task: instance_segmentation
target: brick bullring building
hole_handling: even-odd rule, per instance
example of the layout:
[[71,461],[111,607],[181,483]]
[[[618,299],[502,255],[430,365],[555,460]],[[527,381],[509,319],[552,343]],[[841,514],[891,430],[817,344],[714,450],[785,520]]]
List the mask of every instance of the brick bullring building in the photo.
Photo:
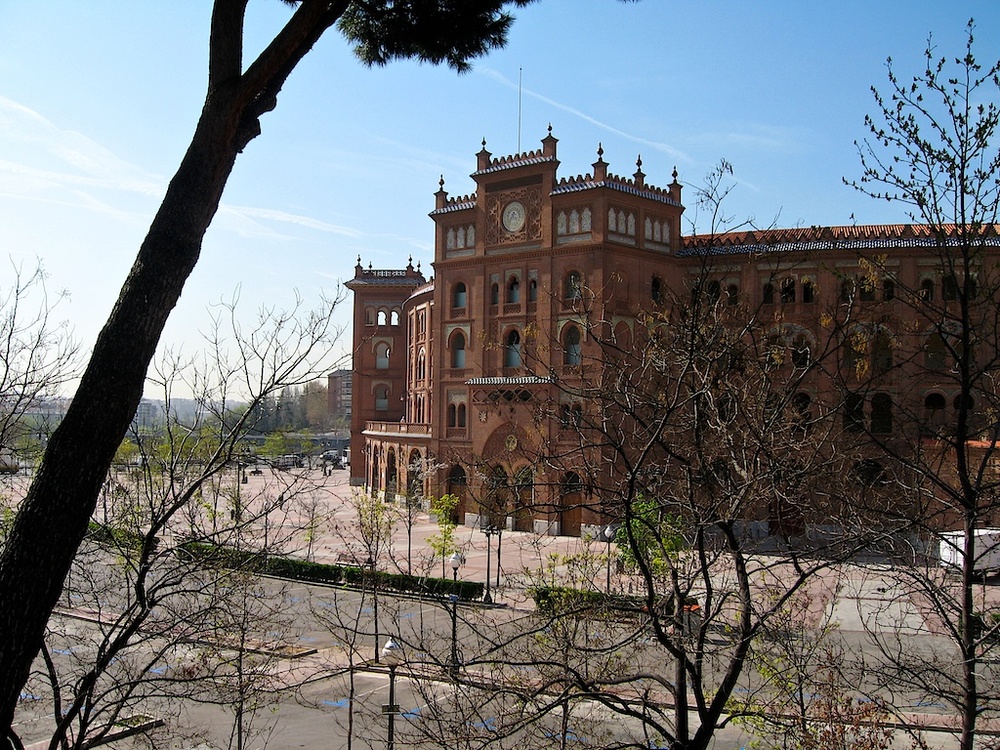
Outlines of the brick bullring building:
[[[596,318],[624,347],[640,339],[643,316],[670,293],[688,287],[713,256],[708,293],[758,309],[781,309],[781,332],[795,355],[813,345],[818,310],[844,293],[844,281],[874,275],[859,257],[878,252],[884,278],[860,286],[860,304],[880,305],[880,321],[865,354],[884,376],[849,405],[848,419],[863,420],[872,433],[891,431],[904,414],[944,414],[955,397],[946,381],[934,375],[944,344],[928,336],[914,338],[920,356],[921,388],[900,385],[915,376],[903,364],[901,331],[914,329],[895,289],[919,290],[930,298],[947,300],[965,280],[942,272],[926,227],[904,225],[813,228],[731,233],[710,237],[681,236],[682,192],[676,173],[664,188],[647,183],[640,161],[630,178],[612,174],[600,148],[589,175],[558,177],[557,140],[549,132],[538,150],[495,159],[484,147],[477,155],[474,194],[451,198],[441,183],[431,216],[435,224],[434,277],[428,278],[410,263],[403,269],[375,269],[358,264],[348,285],[354,296],[352,447],[351,482],[392,499],[454,492],[462,497],[458,521],[469,524],[482,523],[484,487],[500,476],[513,489],[514,505],[499,523],[519,530],[568,535],[598,532],[610,519],[582,500],[581,470],[543,460],[548,454],[574,455],[574,416],[582,407],[567,386],[601,356],[591,322]],[[576,446],[576,461],[587,462],[586,450]]]

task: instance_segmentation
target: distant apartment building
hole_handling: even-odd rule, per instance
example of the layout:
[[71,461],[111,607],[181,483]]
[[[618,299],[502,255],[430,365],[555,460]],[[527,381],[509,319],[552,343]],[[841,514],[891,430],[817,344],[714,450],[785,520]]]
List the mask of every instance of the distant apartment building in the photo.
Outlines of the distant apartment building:
[[328,374],[327,379],[327,391],[328,413],[332,420],[341,421],[345,424],[350,424],[352,412],[353,382],[353,371],[346,369],[340,369]]

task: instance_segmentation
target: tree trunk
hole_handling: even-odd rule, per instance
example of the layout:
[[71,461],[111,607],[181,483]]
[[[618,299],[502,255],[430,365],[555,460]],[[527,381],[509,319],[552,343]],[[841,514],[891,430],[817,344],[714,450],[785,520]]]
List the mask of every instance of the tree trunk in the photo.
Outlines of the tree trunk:
[[191,143],[153,221],[114,308],[98,339],[73,401],[55,432],[18,514],[0,560],[0,731],[9,738],[17,700],[42,641],[47,620],[60,595],[63,582],[85,532],[112,460],[135,413],[143,391],[145,376],[167,319],[199,257],[202,240],[220,202],[221,194],[236,159],[241,112],[234,96],[216,91],[207,101]]

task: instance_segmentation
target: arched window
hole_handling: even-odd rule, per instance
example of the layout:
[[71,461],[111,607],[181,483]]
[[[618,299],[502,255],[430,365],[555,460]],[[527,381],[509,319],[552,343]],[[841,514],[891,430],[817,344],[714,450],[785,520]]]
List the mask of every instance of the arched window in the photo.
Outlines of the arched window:
[[506,290],[506,303],[511,304],[516,304],[520,303],[520,283],[517,276],[512,276],[508,282]]
[[794,418],[798,426],[804,429],[807,427],[812,417],[811,413],[812,399],[808,393],[802,392],[797,392],[792,399],[792,405],[794,412]]
[[451,367],[458,369],[466,368],[466,339],[463,331],[457,331],[452,338],[451,353]]
[[516,329],[510,331],[505,339],[504,352],[504,366],[510,368],[520,367],[522,363],[521,338],[519,333]]
[[654,275],[651,282],[651,298],[654,303],[662,303],[663,299],[663,295],[662,282],[660,278]]
[[570,325],[566,327],[564,335],[564,348],[563,365],[577,366],[581,364],[582,359],[580,330],[574,325]]
[[925,409],[931,412],[943,410],[947,404],[945,398],[941,393],[933,392],[926,395],[924,403]]
[[467,304],[467,290],[465,284],[460,282],[453,287],[453,308],[458,309],[465,308]]
[[946,274],[942,280],[942,300],[951,301],[958,299],[959,284],[954,274]]
[[466,427],[467,421],[467,409],[465,403],[457,404],[457,426],[461,428]]
[[708,283],[707,290],[708,300],[710,304],[717,304],[721,296],[721,285],[718,281],[714,280]]
[[933,333],[928,338],[924,347],[924,365],[926,369],[935,371],[944,369],[946,364],[947,356],[947,350],[944,338],[938,333]]
[[802,302],[807,304],[815,302],[815,287],[812,281],[806,278],[802,283],[802,295],[801,293]]
[[790,304],[795,302],[796,291],[794,278],[788,277],[781,281],[780,298],[782,304]]
[[385,310],[379,310],[377,316],[377,325],[382,326],[386,325],[388,320],[387,313]]
[[418,381],[424,380],[426,376],[426,356],[425,351],[422,347],[418,353],[416,369],[416,377]]
[[928,302],[933,301],[934,297],[934,281],[928,277],[921,281],[920,290],[920,296],[923,301]]
[[769,282],[764,284],[762,291],[762,303],[766,305],[770,305],[774,303],[774,286]]
[[453,404],[449,404],[447,408],[447,427],[457,427],[457,405]]
[[388,344],[383,342],[378,344],[375,351],[376,359],[376,369],[388,369],[390,362],[390,349]]
[[811,349],[809,340],[805,335],[800,333],[792,340],[792,362],[794,366],[801,369],[805,369],[809,367],[811,363]]
[[490,304],[495,306],[499,304],[499,286],[497,283],[493,283],[490,288]]
[[388,387],[384,385],[376,386],[375,393],[375,407],[376,411],[388,411],[388,406],[389,392]]
[[536,279],[532,279],[529,281],[528,292],[528,302],[536,302],[538,297],[538,284]]
[[726,287],[727,301],[727,305],[734,306],[738,304],[739,287],[735,284],[731,284]]
[[840,287],[840,298],[841,302],[846,303],[850,302],[853,298],[855,285],[853,279],[846,278],[842,280]]
[[400,323],[400,314],[398,310],[392,310],[390,314],[390,325],[394,326],[398,326]]
[[365,325],[375,325],[376,320],[375,313],[374,309],[370,308],[366,308],[365,313]]
[[872,347],[872,368],[875,373],[884,373],[889,371],[893,365],[893,351],[892,340],[886,331],[879,331],[875,336]]
[[861,301],[870,302],[875,301],[876,295],[876,279],[866,276],[860,280],[860,286],[859,297]]
[[582,295],[582,279],[580,273],[576,271],[570,271],[566,277],[564,287],[564,298],[569,301],[575,301],[581,299]]
[[880,393],[873,396],[871,403],[871,432],[874,434],[891,434],[893,427],[893,407],[891,398],[888,394]]
[[893,280],[889,279],[884,279],[882,285],[882,297],[883,301],[892,301],[895,296],[895,285]]
[[864,426],[864,397],[859,394],[850,393],[845,397],[844,408],[844,429],[850,432],[860,432]]

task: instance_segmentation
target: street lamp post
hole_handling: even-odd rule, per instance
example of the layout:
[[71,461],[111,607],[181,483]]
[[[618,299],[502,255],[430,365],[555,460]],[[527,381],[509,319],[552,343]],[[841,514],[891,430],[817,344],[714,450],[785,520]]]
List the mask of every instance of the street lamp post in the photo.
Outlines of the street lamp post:
[[457,584],[457,579],[458,571],[463,561],[462,555],[457,551],[452,554],[450,559],[453,572],[453,583],[452,592],[450,596],[451,604],[451,652],[449,668],[449,672],[452,677],[457,679],[459,672],[459,666],[457,650],[457,609],[458,605]]
[[395,701],[395,675],[397,666],[403,662],[404,656],[401,647],[390,637],[381,651],[382,660],[389,668],[389,691],[388,704],[381,707],[388,718],[387,750],[394,750],[394,717],[399,711],[399,707]]
[[485,589],[483,602],[490,605],[493,601],[490,593],[491,563],[491,537],[495,529],[490,523],[482,528],[486,539],[487,563],[485,581]]
[[611,545],[617,533],[617,526],[613,525],[608,525],[603,532],[604,538],[607,544],[607,569],[606,594],[610,595],[611,577]]

